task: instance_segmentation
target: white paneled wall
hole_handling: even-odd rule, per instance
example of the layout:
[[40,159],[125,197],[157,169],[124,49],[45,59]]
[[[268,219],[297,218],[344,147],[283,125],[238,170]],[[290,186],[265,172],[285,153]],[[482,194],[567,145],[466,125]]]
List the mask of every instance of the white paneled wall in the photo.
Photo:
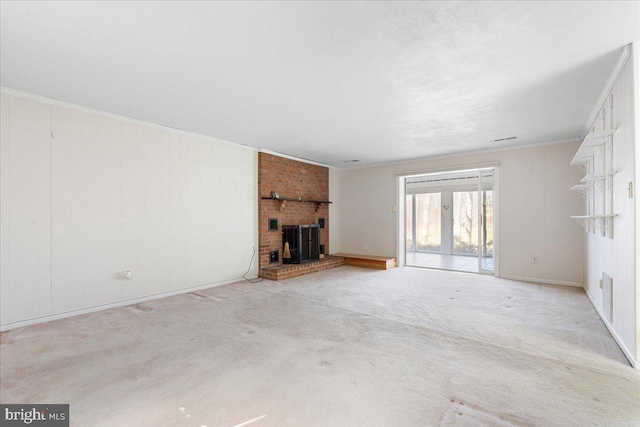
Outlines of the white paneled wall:
[[[634,166],[634,183],[636,190],[634,195],[635,199],[635,249],[635,266],[640,265],[640,252],[636,249],[640,247],[640,201],[638,195],[637,186],[640,181],[640,149],[636,149],[640,142],[640,40],[632,42],[633,80],[633,88],[635,119]],[[635,334],[636,350],[635,348],[636,362],[640,357],[640,268],[636,267],[635,272],[636,304],[635,313],[636,320],[635,325]],[[636,363],[636,369],[640,369],[640,364]]]
[[[396,255],[396,226],[398,218],[392,207],[398,206],[397,173],[408,171],[427,171],[445,168],[468,168],[472,166],[499,162],[499,225],[498,248],[500,252],[499,269],[501,277],[564,285],[583,286],[583,261],[584,235],[581,228],[569,216],[582,212],[582,200],[569,188],[581,179],[581,171],[568,165],[580,144],[576,142],[442,158],[340,171],[341,252],[390,256]],[[537,264],[531,262],[534,255],[540,260]]]
[[[17,284],[2,291],[3,301],[8,301],[7,310],[1,313],[3,323],[14,318],[26,319],[50,314],[52,304],[50,280],[51,270],[51,253],[50,166],[51,152],[49,142],[49,126],[51,118],[50,107],[21,99],[5,100],[3,96],[2,104],[3,110],[7,110],[8,123],[3,123],[2,155],[3,159],[2,207],[0,211],[3,218],[2,249],[7,249],[2,253],[3,289],[6,277],[8,282]],[[19,142],[15,144],[8,144],[4,136]],[[12,181],[20,185],[14,189],[11,185]]]
[[[629,60],[622,70],[610,94],[613,98],[613,110],[612,121],[606,116],[606,126],[612,126],[618,130],[613,136],[613,170],[618,172],[613,176],[613,212],[618,215],[614,220],[613,240],[602,236],[599,232],[588,234],[587,251],[587,278],[585,288],[594,305],[602,315],[603,309],[603,294],[599,284],[604,272],[613,278],[613,318],[610,324],[603,315],[603,320],[612,329],[612,333],[630,359],[637,360],[636,343],[635,224],[635,200],[629,197],[628,190],[629,183],[635,181],[635,135],[633,63]],[[605,113],[601,112],[594,122],[593,129],[597,131],[604,128],[602,117]]]
[[[33,319],[126,302],[239,279],[248,268],[253,245],[257,245],[257,150],[131,121],[10,95],[2,94],[0,169],[0,323],[5,329]],[[124,281],[123,272],[132,271],[132,279]],[[257,269],[254,261],[250,275],[256,275]]]

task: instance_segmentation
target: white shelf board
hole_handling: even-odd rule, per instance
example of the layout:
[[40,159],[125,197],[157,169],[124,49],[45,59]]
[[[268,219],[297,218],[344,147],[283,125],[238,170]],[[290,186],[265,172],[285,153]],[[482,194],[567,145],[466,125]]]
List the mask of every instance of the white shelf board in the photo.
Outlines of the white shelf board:
[[607,138],[614,134],[618,129],[608,129],[606,130],[589,133],[584,139],[577,152],[571,162],[571,165],[583,164],[589,160],[593,154],[593,148],[603,144],[606,142]]
[[571,218],[576,219],[589,219],[608,218],[612,218],[617,216],[617,214],[608,214],[604,215],[587,215],[571,216]]
[[605,179],[612,176],[618,172],[616,171],[611,171],[613,172],[601,173],[596,173],[587,175],[581,179],[581,182],[585,183],[592,182],[600,180]]
[[583,190],[591,188],[591,184],[580,184],[576,185],[575,184],[572,188],[571,186],[571,190]]

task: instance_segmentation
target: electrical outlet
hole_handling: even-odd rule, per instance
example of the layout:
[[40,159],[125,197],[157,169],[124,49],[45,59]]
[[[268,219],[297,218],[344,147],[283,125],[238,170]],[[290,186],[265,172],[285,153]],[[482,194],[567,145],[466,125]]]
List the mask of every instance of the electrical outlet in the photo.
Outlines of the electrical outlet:
[[538,260],[539,262],[538,256],[532,256],[531,261],[534,264],[538,264]]
[[366,252],[368,249],[368,244],[364,244],[364,251]]

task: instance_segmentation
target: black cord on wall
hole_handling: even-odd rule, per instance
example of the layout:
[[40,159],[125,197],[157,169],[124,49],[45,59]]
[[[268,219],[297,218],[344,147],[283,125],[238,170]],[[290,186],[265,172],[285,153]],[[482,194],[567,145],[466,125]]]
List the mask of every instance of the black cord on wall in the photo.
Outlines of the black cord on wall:
[[264,278],[260,278],[259,280],[252,280],[246,277],[246,276],[249,272],[250,271],[253,260],[256,254],[256,250],[255,245],[252,245],[253,251],[249,265],[247,272],[242,276],[242,278],[251,283],[258,283],[262,281],[263,279]]

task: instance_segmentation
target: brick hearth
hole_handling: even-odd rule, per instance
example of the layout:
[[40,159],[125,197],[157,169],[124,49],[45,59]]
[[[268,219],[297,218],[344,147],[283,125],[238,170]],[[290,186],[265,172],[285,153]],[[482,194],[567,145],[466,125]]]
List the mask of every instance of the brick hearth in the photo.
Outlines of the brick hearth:
[[264,279],[273,280],[282,280],[296,277],[344,265],[344,260],[342,257],[332,256],[329,255],[322,259],[302,264],[278,264],[270,267],[266,267],[261,270],[261,275]]

